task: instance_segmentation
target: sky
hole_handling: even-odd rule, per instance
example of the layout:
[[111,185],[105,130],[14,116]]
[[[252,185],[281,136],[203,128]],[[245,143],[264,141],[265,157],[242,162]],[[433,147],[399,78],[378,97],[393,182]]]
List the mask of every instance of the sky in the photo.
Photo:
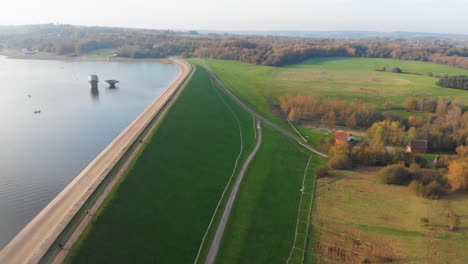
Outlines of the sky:
[[393,31],[409,31],[468,34],[468,0],[281,0],[149,0],[8,0],[1,0],[0,5],[0,25],[18,25],[23,24],[54,23],[145,28],[164,29],[225,30],[333,30],[359,30],[388,32]]

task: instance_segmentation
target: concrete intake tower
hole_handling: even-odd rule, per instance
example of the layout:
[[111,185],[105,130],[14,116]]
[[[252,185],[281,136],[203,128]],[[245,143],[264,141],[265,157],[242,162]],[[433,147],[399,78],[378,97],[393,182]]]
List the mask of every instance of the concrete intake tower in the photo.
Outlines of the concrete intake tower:
[[88,77],[88,81],[91,85],[92,88],[97,88],[98,86],[98,84],[99,80],[97,75],[89,75]]

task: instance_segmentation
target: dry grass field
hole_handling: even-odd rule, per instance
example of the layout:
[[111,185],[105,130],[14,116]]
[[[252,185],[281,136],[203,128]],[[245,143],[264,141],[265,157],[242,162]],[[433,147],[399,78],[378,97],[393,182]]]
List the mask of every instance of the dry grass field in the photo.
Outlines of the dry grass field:
[[[417,197],[407,186],[397,186],[385,185],[378,182],[376,174],[379,168],[364,168],[351,171],[335,171],[333,177],[318,179],[312,216],[313,230],[308,246],[307,263],[335,263],[339,262],[354,263],[362,263],[367,260],[373,263],[377,262],[416,263],[467,263],[468,257],[468,194],[454,194],[446,196],[439,200],[430,200]],[[456,231],[447,231],[451,220],[450,214],[460,215],[460,225]]]

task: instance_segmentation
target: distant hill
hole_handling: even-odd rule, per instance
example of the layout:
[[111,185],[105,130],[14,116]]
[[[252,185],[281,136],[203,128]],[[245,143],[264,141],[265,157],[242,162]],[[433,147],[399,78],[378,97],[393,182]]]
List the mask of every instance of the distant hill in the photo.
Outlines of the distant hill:
[[[24,25],[4,26],[0,25],[0,35],[12,35],[29,34],[33,35],[57,33],[64,33],[68,32],[72,30],[79,29],[83,32],[106,33],[126,33],[136,31],[146,33],[156,33],[173,34],[177,31],[166,30],[148,29],[127,28],[117,27],[89,26],[71,25],[64,24],[60,24],[50,23],[48,24],[40,24]],[[179,31],[186,33],[192,33],[192,31]]]
[[415,32],[406,32],[400,31],[390,32],[341,30],[343,31],[305,31],[283,30],[272,30],[268,31],[256,30],[201,30],[197,31],[183,30],[167,30],[149,29],[127,28],[112,27],[92,26],[80,26],[50,23],[48,24],[18,25],[16,26],[0,26],[0,35],[31,34],[40,34],[61,33],[71,27],[79,28],[88,32],[105,33],[124,33],[133,31],[137,31],[151,33],[163,33],[168,34],[187,33],[193,35],[198,33],[207,34],[213,33],[218,34],[241,35],[274,36],[304,37],[311,38],[349,39],[378,38],[413,38],[436,39],[448,39],[468,41],[468,35],[458,34],[437,33]]
[[435,33],[415,32],[403,32],[399,31],[393,32],[361,31],[259,31],[255,30],[239,31],[229,31],[207,30],[200,30],[199,33],[211,33],[224,34],[222,33],[241,35],[258,35],[265,36],[269,35],[280,36],[303,37],[316,38],[350,39],[375,38],[375,37],[392,38],[426,38],[449,39],[464,40],[468,41],[468,35],[458,34]]

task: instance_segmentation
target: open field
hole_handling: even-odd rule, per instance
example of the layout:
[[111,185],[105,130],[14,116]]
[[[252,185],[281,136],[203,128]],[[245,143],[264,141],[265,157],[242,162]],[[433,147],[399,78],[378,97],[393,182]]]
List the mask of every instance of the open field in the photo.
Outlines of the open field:
[[[225,233],[217,260],[218,263],[284,263],[290,254],[293,244],[303,176],[310,154],[303,152],[295,143],[268,127],[264,125],[262,146],[253,161],[242,184],[229,221]],[[321,160],[318,156],[314,155],[307,175],[309,187],[314,178],[312,171]]]
[[[400,263],[466,263],[468,256],[466,249],[468,245],[468,194],[454,194],[444,197],[440,200],[429,200],[418,197],[406,186],[392,186],[378,183],[376,176],[377,168],[364,168],[351,171],[336,171],[334,177],[318,179],[316,187],[313,216],[313,232],[309,238],[308,253],[306,257],[306,263],[334,263],[338,262],[355,263],[362,263],[365,259],[376,262],[394,261]],[[449,211],[461,216],[461,223],[458,230],[453,232],[447,230],[448,219],[444,216]],[[430,222],[426,226],[420,219],[427,218]]]
[[375,68],[385,65],[388,69],[394,66],[399,66],[404,70],[422,73],[432,72],[437,73],[462,74],[468,75],[468,71],[441,65],[420,62],[383,59],[349,58],[329,58],[325,59],[312,59],[299,64],[286,67],[274,67],[260,66],[242,63],[235,61],[207,60],[208,64],[223,81],[239,96],[265,114],[271,115],[279,111],[274,106],[277,102],[277,98],[284,95],[304,94],[311,94],[323,98],[334,98],[346,101],[350,103],[361,101],[380,107],[387,102],[399,107],[407,97],[432,96],[445,96],[459,100],[463,103],[468,104],[468,92],[452,89],[442,88],[436,85],[437,78],[422,75],[400,74],[395,74],[388,72],[376,72]]
[[[185,263],[193,262],[203,236],[222,192],[231,174],[240,150],[240,136],[239,125],[236,118],[225,104],[211,83],[207,74],[203,69],[197,67],[197,71],[152,138],[147,142],[143,151],[128,173],[97,214],[91,226],[69,255],[68,263],[126,263],[130,262]],[[247,117],[240,118],[243,129],[250,129],[253,138],[253,126],[252,119]]]
[[466,75],[468,71],[461,69],[433,63],[417,61],[377,58],[343,58],[336,57],[334,58],[318,58],[306,60],[297,64],[285,66],[289,68],[307,69],[326,70],[341,70],[364,71],[368,72],[385,66],[387,71],[391,71],[395,67],[400,67],[403,71],[408,72],[423,74],[431,73],[435,74]]

